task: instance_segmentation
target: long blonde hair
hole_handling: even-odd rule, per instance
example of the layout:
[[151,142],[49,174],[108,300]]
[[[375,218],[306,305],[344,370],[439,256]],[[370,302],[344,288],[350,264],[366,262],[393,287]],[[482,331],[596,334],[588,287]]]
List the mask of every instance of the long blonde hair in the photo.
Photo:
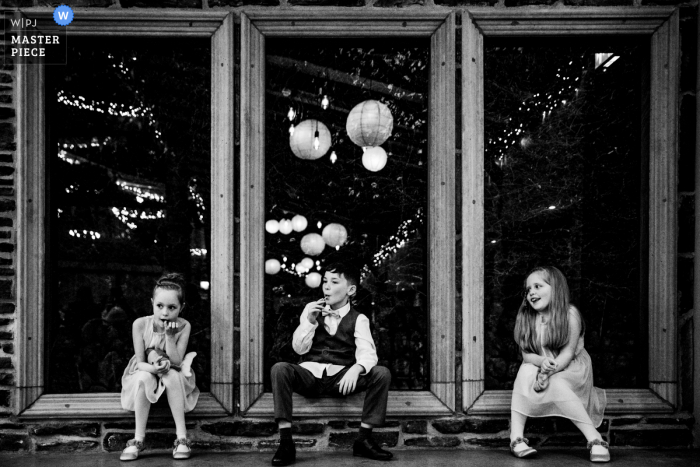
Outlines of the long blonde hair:
[[[552,266],[544,266],[535,268],[529,272],[525,279],[534,273],[539,273],[544,281],[552,288],[551,298],[549,306],[551,317],[543,338],[543,342],[546,347],[556,351],[562,348],[569,342],[569,325],[570,295],[567,280],[560,270]],[[514,338],[516,342],[524,352],[541,354],[541,342],[537,339],[536,322],[538,313],[531,306],[527,299],[527,293],[525,293],[517,315],[514,331]],[[581,319],[583,332],[583,323]]]

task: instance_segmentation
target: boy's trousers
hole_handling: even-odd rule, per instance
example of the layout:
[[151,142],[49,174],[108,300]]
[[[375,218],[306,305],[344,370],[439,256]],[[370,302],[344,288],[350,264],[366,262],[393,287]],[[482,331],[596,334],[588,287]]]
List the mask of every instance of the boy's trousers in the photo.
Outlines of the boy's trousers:
[[[321,396],[344,397],[339,391],[339,383],[350,367],[346,367],[338,373],[328,377],[324,371],[322,379],[317,378],[308,370],[297,364],[282,362],[274,364],[271,373],[272,386],[275,412],[275,421],[282,419],[292,422],[292,393],[295,392],[306,397],[317,397]],[[366,390],[361,421],[372,426],[382,426],[385,420],[391,375],[389,370],[382,366],[374,366],[367,374],[358,376],[356,387],[352,394]]]

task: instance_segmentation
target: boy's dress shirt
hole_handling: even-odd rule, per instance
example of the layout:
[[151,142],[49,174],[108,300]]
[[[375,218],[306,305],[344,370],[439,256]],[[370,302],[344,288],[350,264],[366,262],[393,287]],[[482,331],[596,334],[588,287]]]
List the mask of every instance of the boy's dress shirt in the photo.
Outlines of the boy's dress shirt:
[[[366,374],[377,364],[378,360],[376,349],[370,330],[369,320],[364,314],[360,314],[356,321],[354,334],[356,347],[355,356],[356,363],[361,365],[364,369],[362,374]],[[305,310],[300,317],[300,323],[293,335],[292,345],[295,352],[300,355],[306,354],[311,348],[318,323],[314,324],[310,323],[307,316],[308,314]],[[337,332],[338,326],[343,317],[350,311],[350,302],[337,310],[331,310],[326,306],[323,312],[325,329],[332,337]],[[303,362],[299,365],[308,370],[317,378],[323,378],[324,369],[327,376],[335,375],[346,367],[329,363]]]

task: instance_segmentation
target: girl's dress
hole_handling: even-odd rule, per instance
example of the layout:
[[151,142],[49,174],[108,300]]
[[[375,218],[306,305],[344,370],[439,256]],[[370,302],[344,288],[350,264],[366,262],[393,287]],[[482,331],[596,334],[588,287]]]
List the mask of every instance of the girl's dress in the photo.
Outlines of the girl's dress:
[[[601,425],[606,404],[606,396],[605,391],[593,386],[593,375],[591,359],[584,347],[584,339],[581,335],[578,340],[574,358],[570,362],[567,368],[550,376],[548,387],[539,393],[534,390],[534,384],[537,377],[538,367],[533,364],[522,362],[514,384],[511,409],[529,417],[561,416],[575,421],[591,424],[596,428]],[[538,319],[537,334],[541,344],[547,325]],[[541,345],[542,351],[541,355],[546,357],[555,358],[559,354]]]
[[[124,409],[134,411],[136,397],[140,384],[144,386],[147,399],[152,403],[156,403],[165,390],[165,386],[161,379],[154,374],[137,369],[136,355],[133,355],[123,373],[122,380],[121,403]],[[175,373],[178,377],[182,393],[185,397],[184,404],[185,412],[190,412],[195,408],[200,392],[196,386],[194,372],[188,378],[181,372],[171,369],[168,373]],[[155,348],[165,351],[166,332],[155,332],[153,322],[153,316],[148,316],[146,320],[143,338],[144,349]]]

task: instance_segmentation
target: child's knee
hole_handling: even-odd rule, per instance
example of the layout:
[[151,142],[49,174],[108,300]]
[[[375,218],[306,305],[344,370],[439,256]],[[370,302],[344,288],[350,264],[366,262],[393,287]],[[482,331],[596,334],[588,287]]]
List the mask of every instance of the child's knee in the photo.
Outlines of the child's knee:
[[384,382],[388,385],[391,381],[391,373],[389,369],[383,366],[374,366],[370,372],[378,381]]
[[272,366],[271,373],[271,377],[274,379],[281,377],[287,376],[292,374],[293,372],[292,364],[285,362],[279,362]]

